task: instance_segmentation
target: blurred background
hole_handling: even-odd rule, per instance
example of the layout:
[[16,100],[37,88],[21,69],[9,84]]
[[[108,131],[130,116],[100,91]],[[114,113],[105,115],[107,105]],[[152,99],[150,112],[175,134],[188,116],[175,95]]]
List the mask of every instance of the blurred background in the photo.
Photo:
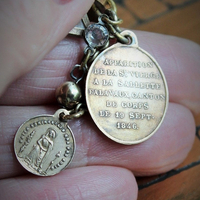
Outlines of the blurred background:
[[[135,30],[140,30],[172,35],[189,39],[199,44],[200,44],[200,0],[115,0],[118,10],[118,16],[124,21],[122,27]],[[196,138],[193,148],[184,162],[174,170],[167,173],[152,177],[137,178],[139,186],[139,195],[138,200],[200,200],[200,127],[197,127]],[[198,125],[200,125],[200,117],[196,120]]]
[[118,16],[124,20],[122,26],[126,28],[154,32],[166,34],[173,35],[186,38],[194,41],[200,44],[200,0],[115,0],[118,8]]

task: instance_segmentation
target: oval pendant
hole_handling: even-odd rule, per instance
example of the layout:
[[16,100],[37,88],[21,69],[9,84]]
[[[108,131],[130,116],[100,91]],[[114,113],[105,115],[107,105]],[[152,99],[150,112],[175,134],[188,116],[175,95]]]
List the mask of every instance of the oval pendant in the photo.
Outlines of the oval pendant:
[[59,109],[54,115],[43,115],[32,118],[27,121],[21,125],[16,134],[14,141],[14,148],[16,156],[21,165],[27,170],[32,173],[36,175],[43,176],[51,176],[56,174],[67,167],[71,161],[74,155],[75,149],[75,140],[72,131],[66,123],[59,120],[59,113],[67,111],[63,109]]
[[128,145],[143,142],[153,135],[160,126],[164,118],[167,109],[168,101],[168,90],[166,81],[163,72],[154,58],[145,51],[139,47],[135,34],[130,31],[125,31],[121,34],[128,35],[131,39],[131,44],[127,45],[119,43],[116,44],[103,51],[95,60],[92,64],[87,75],[86,86],[86,100],[89,112],[98,128],[108,137],[116,142]]

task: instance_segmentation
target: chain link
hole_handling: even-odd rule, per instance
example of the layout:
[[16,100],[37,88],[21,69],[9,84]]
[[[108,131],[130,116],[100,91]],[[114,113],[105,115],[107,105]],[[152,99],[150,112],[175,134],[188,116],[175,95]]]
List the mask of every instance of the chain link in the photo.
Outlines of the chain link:
[[76,106],[76,108],[70,111],[69,114],[66,115],[64,112],[60,113],[60,114],[59,116],[61,121],[67,122],[69,120],[76,119],[84,115],[84,114],[87,110],[86,106],[84,104],[80,103]]
[[[104,6],[100,1],[96,0],[95,1],[92,7],[92,8],[97,15],[98,16],[100,16],[106,12],[106,10],[111,10],[116,13],[117,12],[117,8],[115,2],[112,0],[106,0],[104,4]],[[107,6],[111,7],[108,9],[106,9]]]
[[75,65],[73,69],[71,70],[70,75],[71,77],[75,82],[77,84],[82,80],[84,79],[87,74],[89,68],[88,67],[91,63],[98,55],[101,52],[96,50],[91,48],[92,47],[87,47],[84,52],[84,56],[80,65],[79,64]]
[[[113,0],[106,0],[104,5],[98,1],[96,0],[95,1],[93,5],[93,9],[99,18],[99,21],[103,22],[108,30],[110,34],[110,38],[115,38],[120,42],[124,44],[128,44],[129,42],[129,38],[121,34],[121,31],[118,25],[122,23],[122,20],[118,18],[116,5]],[[98,49],[95,49],[89,46],[85,49],[84,56],[80,65],[75,65],[70,74],[72,78],[75,82],[77,84],[82,80],[84,79],[87,74],[90,65],[99,54],[101,52],[109,46],[109,40],[104,46]],[[107,10],[106,5],[110,6]]]
[[[122,23],[123,21],[123,20],[118,18],[117,14],[117,10],[116,5],[113,0],[108,0],[105,2],[105,6],[101,4],[98,0],[95,0],[95,2],[93,6],[94,11],[96,12],[97,16],[99,16],[100,20],[104,23],[106,27],[111,34],[111,38],[116,38],[117,40],[118,41],[124,44],[128,44],[130,41],[128,37],[121,35],[121,31],[118,25]],[[111,7],[108,9],[106,9],[106,4],[107,4]]]
[[[85,76],[87,73],[87,72],[86,68],[82,68],[81,65],[77,64],[73,67],[73,68],[70,73],[71,78],[73,79],[76,84],[77,84],[82,80],[83,80]],[[77,74],[79,75],[76,75]]]
[[[120,42],[124,44],[128,44],[130,41],[128,37],[122,35],[120,29],[118,25],[122,23],[122,20],[118,18],[116,5],[113,0],[106,0],[103,5],[102,3],[97,0],[95,0],[95,1],[92,7],[95,13],[96,13],[98,17],[99,23],[104,24],[104,25],[108,30],[110,34],[110,38],[116,38],[118,42]],[[81,64],[78,64],[74,66],[70,73],[71,77],[74,81],[77,84],[85,78],[88,72],[89,68],[91,64],[100,53],[104,50],[109,47],[109,39],[108,42],[103,46],[94,48],[90,46],[86,47],[84,51],[84,55]],[[76,107],[76,108],[70,111],[68,115],[67,115],[63,113],[60,114],[60,119],[63,121],[67,121],[72,119],[81,117],[85,112],[87,110],[85,106],[81,103],[79,103]]]

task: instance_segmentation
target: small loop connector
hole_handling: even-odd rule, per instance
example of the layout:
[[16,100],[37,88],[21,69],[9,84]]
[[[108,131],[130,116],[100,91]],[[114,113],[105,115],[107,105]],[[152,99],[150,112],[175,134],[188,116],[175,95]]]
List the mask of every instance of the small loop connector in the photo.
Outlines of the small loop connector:
[[84,52],[85,56],[84,57],[80,67],[84,69],[84,67],[87,74],[88,71],[88,65],[90,65],[90,62],[92,58],[96,55],[97,51],[97,50],[89,46],[85,48]]
[[77,105],[76,108],[70,111],[68,111],[70,112],[66,114],[63,112],[61,112],[59,116],[60,120],[66,122],[69,120],[75,119],[79,118],[84,115],[84,114],[87,110],[88,109],[81,107],[84,105],[81,103]]
[[110,32],[117,40],[118,41],[123,44],[129,44],[130,42],[129,38],[123,35],[115,29],[115,27],[110,24],[107,24],[107,27]]
[[102,21],[107,24],[116,25],[118,25],[122,23],[123,21],[123,20],[118,18],[117,20],[113,20],[109,19],[109,18],[106,14],[102,14],[100,17],[101,21]]
[[93,5],[93,9],[98,16],[103,15],[101,14],[105,13],[105,11],[108,4],[109,8],[109,9],[106,10],[111,10],[115,12],[115,13],[117,12],[117,8],[116,5],[113,0],[106,0],[104,4],[104,5],[97,0],[95,0],[94,4]]
[[84,51],[85,55],[80,66],[80,69],[86,72],[88,71],[88,64],[87,66],[88,61],[90,58],[93,52],[91,49],[92,48],[88,48]]
[[130,45],[135,45],[133,46],[138,47],[138,42],[137,37],[134,33],[134,32],[127,30],[123,31],[120,33],[121,36],[127,38],[128,42],[125,44]]
[[[75,65],[74,67],[70,73],[71,78],[75,81],[76,85],[77,84],[82,80],[83,80],[83,79],[87,73],[87,68],[85,67],[81,67],[81,65],[77,65],[79,64]],[[75,75],[75,71],[78,71],[76,72],[80,75],[78,76]]]
[[118,41],[122,43],[123,44],[128,44],[126,45],[130,44],[130,42],[131,40],[129,36],[124,36],[117,32],[115,35]]
[[59,116],[61,121],[62,121],[66,122],[70,120],[79,118],[84,115],[85,111],[84,110],[80,110],[79,112],[73,114],[67,115],[66,116],[63,112],[59,114],[61,115]]
[[[96,13],[100,13],[98,15],[98,19],[99,23],[104,25],[108,30],[110,34],[110,38],[116,38],[118,42],[119,42],[123,44],[128,44],[130,43],[130,39],[128,37],[121,35],[121,31],[118,25],[122,23],[124,21],[120,19],[119,19],[117,15],[117,10],[112,8],[113,4],[114,6],[115,4],[113,0],[108,0],[110,1],[106,1],[105,4],[108,3],[112,7],[109,9],[105,9],[107,8],[100,3],[101,2],[95,1],[95,8]],[[100,11],[101,9],[101,13]]]
[[89,55],[89,57],[93,56],[96,52],[96,49],[93,48],[89,46],[87,46],[84,50],[84,54],[88,57]]

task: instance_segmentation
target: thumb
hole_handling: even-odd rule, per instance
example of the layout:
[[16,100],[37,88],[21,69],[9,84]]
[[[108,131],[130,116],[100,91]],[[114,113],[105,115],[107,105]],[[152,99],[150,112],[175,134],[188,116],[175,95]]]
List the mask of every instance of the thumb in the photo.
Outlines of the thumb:
[[1,63],[0,72],[0,96],[8,85],[22,75],[34,67],[57,43],[64,38],[69,31],[78,23],[84,14],[88,11],[92,4],[93,0],[87,0],[83,1],[77,0],[33,0],[8,0],[4,1],[0,1],[0,17],[1,21],[0,24],[1,28],[0,35],[0,59]]

